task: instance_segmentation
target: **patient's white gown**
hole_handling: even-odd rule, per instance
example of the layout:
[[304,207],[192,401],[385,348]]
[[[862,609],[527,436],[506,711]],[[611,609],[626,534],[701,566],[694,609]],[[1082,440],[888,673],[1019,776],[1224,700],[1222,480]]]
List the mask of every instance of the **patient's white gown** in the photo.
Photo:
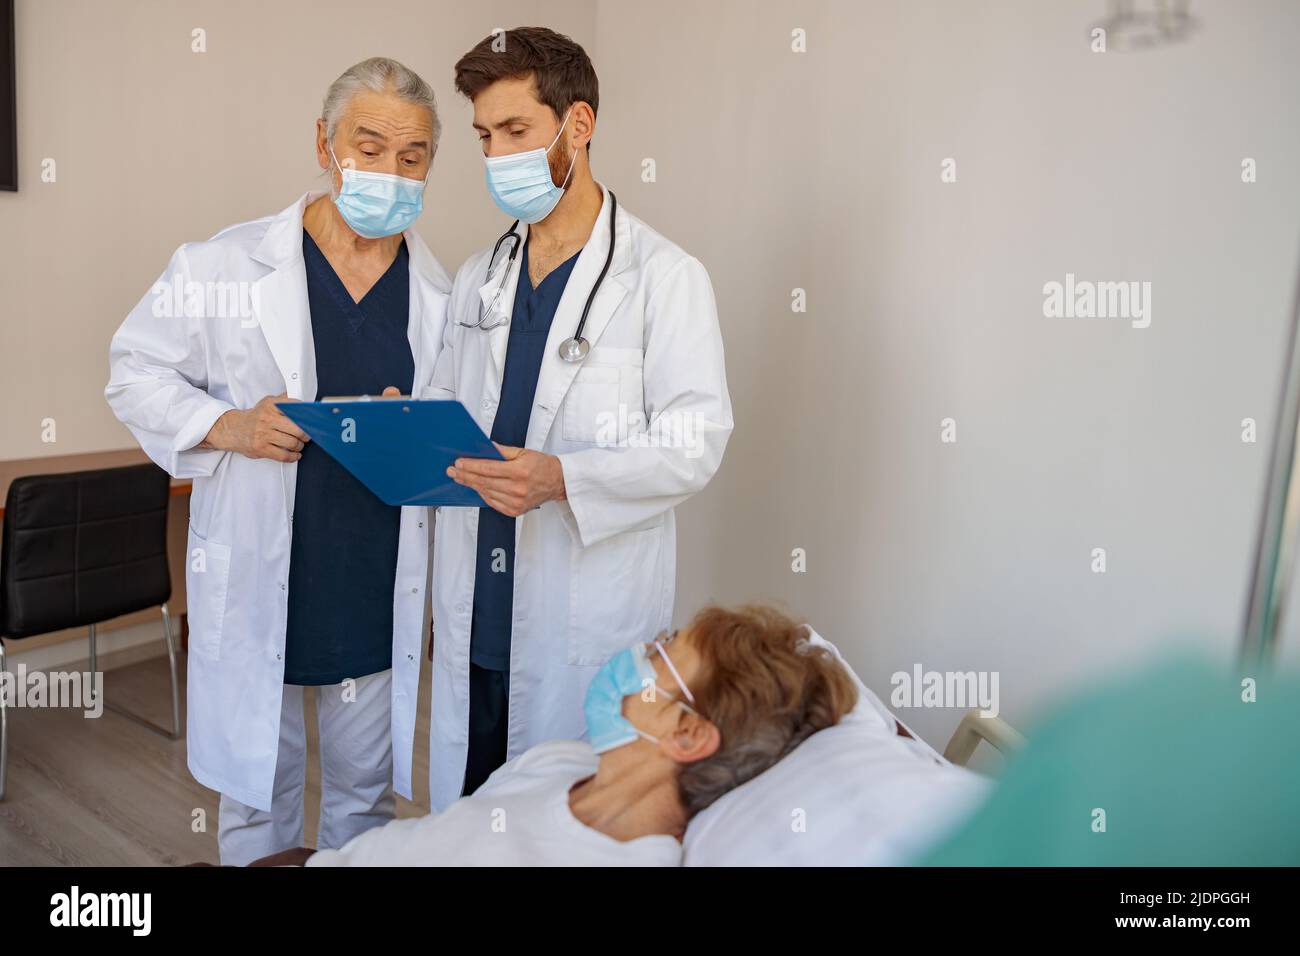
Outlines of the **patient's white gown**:
[[596,773],[598,759],[587,742],[559,740],[538,744],[497,770],[473,795],[459,799],[441,813],[394,821],[361,834],[340,848],[319,851],[308,859],[307,866],[560,866],[679,866],[682,855],[681,843],[669,835],[653,835],[622,842],[589,827],[574,817],[568,805],[568,792],[575,783]]

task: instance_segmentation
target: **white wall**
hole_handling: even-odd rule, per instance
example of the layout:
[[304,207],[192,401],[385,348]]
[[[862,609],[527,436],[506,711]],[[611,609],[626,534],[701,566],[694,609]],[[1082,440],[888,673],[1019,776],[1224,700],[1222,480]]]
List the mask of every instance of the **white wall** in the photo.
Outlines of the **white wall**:
[[[1137,54],[1089,52],[1089,28],[1107,12],[1104,2],[616,3],[600,2],[596,46],[606,70],[594,165],[631,209],[681,243],[710,268],[721,308],[737,428],[716,483],[682,511],[678,617],[709,599],[780,598],[836,641],[882,696],[897,669],[997,669],[1004,715],[1022,723],[1063,685],[1099,673],[1115,674],[1164,646],[1201,644],[1229,653],[1241,615],[1300,244],[1300,133],[1295,104],[1300,84],[1300,7],[1288,2],[1191,2],[1201,27],[1188,44]],[[1139,330],[1120,320],[1044,319],[1042,285],[1070,273],[1086,279],[1152,281],[1152,325]],[[955,713],[911,713],[918,732],[943,742]],[[1242,444],[1240,420],[1256,417],[1262,441]],[[1091,548],[1108,549],[1108,573],[1090,573]],[[956,419],[958,443],[940,444],[940,419]],[[809,313],[791,314],[792,288],[807,289]],[[1239,162],[1255,157],[1260,181],[1244,186]],[[808,573],[790,572],[793,547],[808,549]],[[943,158],[957,158],[958,182],[940,183]],[[808,53],[790,52],[791,29],[806,29]],[[644,157],[657,161],[657,183],[639,181]]]
[[[1228,653],[1242,610],[1292,286],[1298,259],[1300,8],[1291,2],[1191,2],[1201,27],[1188,44],[1139,54],[1088,52],[1088,30],[1106,11],[1104,0],[963,2],[452,2],[18,2],[21,193],[0,195],[0,458],[126,447],[131,440],[101,402],[109,335],[181,242],[283,207],[313,182],[312,127],[325,86],[347,65],[375,52],[400,58],[435,84],[446,128],[420,229],[451,269],[502,226],[482,190],[478,150],[450,77],[455,58],[492,27],[543,22],[587,44],[603,81],[593,166],[628,207],[700,258],[711,271],[721,310],[738,428],[717,482],[682,510],[678,618],[709,600],[776,599],[810,618],[882,694],[893,670],[998,669],[1004,715],[1020,723],[1068,682],[1123,669],[1164,646],[1197,644]],[[1041,287],[1070,271],[1082,278],[1153,282],[1153,324],[1043,318]],[[908,714],[921,734],[943,740],[955,713]],[[39,420],[57,418],[59,445],[40,444]],[[39,161],[57,158],[59,183],[38,183]],[[188,52],[192,27],[207,28],[209,53]],[[1089,573],[1091,548],[1108,549],[1108,574]],[[1258,419],[1261,443],[1240,442],[1240,420]],[[1257,158],[1259,183],[1239,182],[1242,157]],[[939,421],[957,419],[958,443],[940,444]],[[808,573],[790,573],[792,548],[808,549]],[[807,289],[809,313],[790,313],[792,288]],[[958,183],[939,182],[943,158],[957,158]],[[807,29],[808,53],[790,52],[790,31]],[[644,158],[657,161],[657,183],[640,182]]]

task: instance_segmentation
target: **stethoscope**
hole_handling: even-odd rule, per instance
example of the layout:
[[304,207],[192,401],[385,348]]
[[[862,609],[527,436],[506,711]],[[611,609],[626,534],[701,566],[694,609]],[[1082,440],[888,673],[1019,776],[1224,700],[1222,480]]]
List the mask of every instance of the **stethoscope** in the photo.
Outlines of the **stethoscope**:
[[[504,242],[511,241],[507,260],[491,302],[485,310],[480,300],[478,321],[474,323],[458,322],[463,327],[490,330],[506,323],[509,319],[498,307],[523,240],[516,231],[520,223],[517,219],[507,231],[499,237],[494,246],[489,268],[489,276]],[[604,264],[589,294],[573,336],[563,341],[559,347],[560,358],[566,362],[575,363],[584,360],[590,352],[590,344],[582,335],[593,301],[611,265],[615,240],[615,221],[617,206],[616,195],[610,190],[609,247]],[[499,316],[499,321],[488,321],[488,317],[494,315]]]

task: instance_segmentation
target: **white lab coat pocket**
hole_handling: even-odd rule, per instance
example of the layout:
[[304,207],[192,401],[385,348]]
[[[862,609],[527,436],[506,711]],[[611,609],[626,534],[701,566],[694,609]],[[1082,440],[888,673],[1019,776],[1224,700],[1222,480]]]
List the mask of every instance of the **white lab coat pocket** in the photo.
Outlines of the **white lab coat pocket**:
[[220,659],[221,643],[229,581],[231,550],[229,546],[204,539],[191,528],[188,533],[186,575],[186,596],[190,651],[215,661]]
[[605,366],[585,366],[577,372],[564,401],[563,414],[563,438],[570,442],[611,444],[617,440],[620,399],[620,368]]
[[570,591],[570,615],[568,663],[575,665],[600,665],[634,641],[651,639],[663,620],[665,596],[664,543],[665,524],[661,514],[647,527],[630,530],[584,548],[575,544]]

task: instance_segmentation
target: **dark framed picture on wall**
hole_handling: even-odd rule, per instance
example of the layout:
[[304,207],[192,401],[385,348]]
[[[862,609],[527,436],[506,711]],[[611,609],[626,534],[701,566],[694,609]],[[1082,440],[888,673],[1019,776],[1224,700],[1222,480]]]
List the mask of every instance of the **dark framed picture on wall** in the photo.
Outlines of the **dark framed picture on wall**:
[[16,55],[15,51],[14,0],[0,0],[0,190],[17,191]]

